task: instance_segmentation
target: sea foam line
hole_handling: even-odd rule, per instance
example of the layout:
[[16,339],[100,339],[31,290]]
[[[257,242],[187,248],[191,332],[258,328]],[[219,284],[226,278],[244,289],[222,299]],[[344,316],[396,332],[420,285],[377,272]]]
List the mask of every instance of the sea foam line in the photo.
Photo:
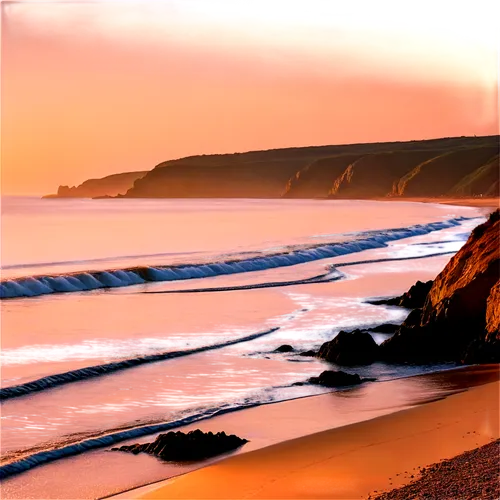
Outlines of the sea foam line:
[[151,267],[141,267],[104,271],[93,271],[53,276],[35,276],[0,281],[0,299],[38,296],[48,294],[66,292],[79,292],[106,288],[121,287],[142,284],[147,282],[174,281],[264,270],[295,265],[386,246],[391,241],[427,234],[431,232],[458,226],[463,222],[474,218],[458,217],[444,221],[415,225],[410,227],[364,232],[365,237],[352,241],[330,243],[289,252],[237,260],[179,266]]
[[10,399],[27,395],[70,383],[77,382],[110,374],[119,371],[149,363],[186,356],[198,353],[222,348],[240,343],[251,341],[277,331],[280,327],[275,327],[268,330],[220,343],[181,351],[172,351],[148,355],[99,365],[92,366],[44,377],[30,382],[0,389],[0,401],[4,401]]
[[212,287],[202,288],[184,289],[164,290],[144,291],[140,293],[155,294],[192,293],[220,292],[249,290],[265,288],[292,286],[304,284],[325,283],[340,280],[345,276],[339,272],[329,272],[323,274],[304,279],[275,282],[266,282],[243,285],[238,285],[223,287]]
[[92,438],[55,449],[38,452],[5,465],[0,466],[0,481],[10,476],[24,472],[40,465],[60,459],[80,454],[90,450],[110,446],[122,441],[147,435],[165,431],[192,423],[235,411],[261,405],[262,401],[224,408],[214,408],[208,409],[203,412],[170,422],[149,425],[111,433],[103,436]]
[[[0,480],[29,470],[40,465],[93,450],[110,446],[120,442],[166,431],[225,414],[264,405],[272,404],[279,401],[273,400],[265,400],[251,401],[247,400],[241,403],[233,404],[228,403],[216,407],[208,408],[174,421],[148,424],[127,429],[110,430],[104,435],[88,438],[57,448],[36,452],[13,461],[0,467]],[[272,386],[272,389],[291,387],[291,385]],[[290,399],[301,399],[309,396],[298,396]]]

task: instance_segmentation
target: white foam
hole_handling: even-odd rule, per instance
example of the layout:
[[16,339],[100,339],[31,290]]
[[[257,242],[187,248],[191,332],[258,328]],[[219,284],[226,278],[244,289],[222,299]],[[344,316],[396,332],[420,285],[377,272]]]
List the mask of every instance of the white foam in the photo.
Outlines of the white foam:
[[0,298],[31,297],[60,292],[78,292],[109,287],[122,287],[140,284],[149,281],[172,281],[210,277],[221,275],[265,270],[280,267],[290,266],[386,246],[391,241],[427,234],[431,232],[462,225],[470,225],[474,218],[459,217],[443,221],[409,227],[365,232],[355,241],[337,242],[280,254],[230,261],[188,265],[177,267],[148,267],[141,269],[130,269],[89,272],[68,275],[31,277],[0,282]]

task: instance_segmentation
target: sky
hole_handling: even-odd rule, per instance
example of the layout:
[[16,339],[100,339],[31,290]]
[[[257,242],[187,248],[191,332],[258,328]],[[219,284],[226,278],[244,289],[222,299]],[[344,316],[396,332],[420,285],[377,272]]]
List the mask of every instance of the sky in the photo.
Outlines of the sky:
[[62,1],[2,1],[1,122],[1,188],[3,194],[45,194],[55,192],[59,185],[76,185],[88,179],[125,171],[148,170],[163,161],[195,154],[226,153],[285,147],[434,138],[449,136],[498,134],[499,6],[489,0],[405,0],[214,0],[116,1],[112,0]]

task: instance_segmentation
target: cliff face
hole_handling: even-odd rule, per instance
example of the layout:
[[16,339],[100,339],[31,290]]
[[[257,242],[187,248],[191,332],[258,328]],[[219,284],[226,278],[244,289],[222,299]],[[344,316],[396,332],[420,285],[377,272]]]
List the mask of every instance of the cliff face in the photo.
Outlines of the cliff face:
[[394,361],[426,361],[449,360],[471,362],[500,361],[500,335],[499,331],[500,317],[500,263],[499,256],[500,222],[500,213],[499,209],[490,216],[489,220],[475,229],[464,246],[451,260],[435,280],[428,294],[422,309],[416,309],[410,314],[397,333],[380,346],[384,358]]
[[283,197],[290,198],[300,198],[304,199],[311,198],[327,198],[334,187],[336,181],[351,164],[360,158],[360,154],[348,155],[348,154],[319,159],[297,172],[293,178],[288,181]]
[[44,196],[44,198],[90,198],[108,196],[114,196],[125,193],[133,184],[136,180],[144,176],[147,172],[143,171],[141,172],[131,172],[116,174],[97,179],[90,179],[85,181],[80,185],[71,187],[67,186],[59,186],[57,194]]
[[498,165],[498,144],[496,145],[467,148],[461,148],[443,153],[420,164],[403,176],[395,185],[392,195],[414,197],[439,196],[453,193],[455,185],[460,184],[463,178],[472,174],[484,165],[494,161],[494,157],[497,157],[497,167]]
[[308,159],[299,159],[259,161],[249,162],[230,165],[207,165],[200,161],[193,161],[193,163],[175,163],[155,168],[143,178],[136,181],[131,189],[127,192],[126,197],[173,198],[280,198],[288,179],[296,172],[305,165]]
[[387,196],[391,191],[395,183],[410,170],[420,163],[439,154],[441,151],[431,150],[417,150],[415,151],[391,151],[365,155],[353,162],[335,182],[330,194],[330,198],[358,198],[381,197]]
[[495,285],[492,288],[489,296],[487,300],[486,321],[486,331],[487,333],[486,340],[490,342],[495,340],[499,340],[500,330],[500,281],[497,281]]
[[49,197],[91,197],[112,196],[136,198],[295,198],[366,199],[386,197],[431,197],[498,196],[499,190],[498,174],[499,168],[499,136],[459,137],[417,141],[356,144],[291,148],[228,154],[199,155],[163,162],[148,172],[133,172],[89,180],[76,187],[61,186],[57,194]]
[[483,137],[464,137],[392,143],[376,143],[282,149],[232,154],[195,156],[165,162],[157,166],[127,191],[126,197],[191,197],[304,198],[370,199],[388,196],[407,197],[470,196],[494,196],[498,191],[498,164],[499,136]]
[[500,194],[499,181],[500,161],[498,153],[488,162],[460,180],[450,191],[450,195],[455,196],[475,196],[479,195],[490,196],[494,196],[498,197]]

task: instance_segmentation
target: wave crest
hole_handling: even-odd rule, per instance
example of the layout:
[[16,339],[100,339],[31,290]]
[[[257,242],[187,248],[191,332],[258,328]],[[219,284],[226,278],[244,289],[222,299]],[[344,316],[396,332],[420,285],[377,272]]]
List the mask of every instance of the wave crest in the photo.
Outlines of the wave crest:
[[427,234],[431,232],[458,226],[463,222],[475,218],[460,217],[443,221],[400,228],[365,232],[362,237],[354,241],[330,243],[289,252],[237,260],[180,266],[150,267],[141,267],[104,271],[93,271],[54,276],[27,277],[0,281],[0,299],[32,297],[55,293],[83,292],[105,288],[123,287],[151,282],[175,281],[265,270],[281,267],[286,267],[327,258],[331,258],[375,248],[385,247],[391,241]]

